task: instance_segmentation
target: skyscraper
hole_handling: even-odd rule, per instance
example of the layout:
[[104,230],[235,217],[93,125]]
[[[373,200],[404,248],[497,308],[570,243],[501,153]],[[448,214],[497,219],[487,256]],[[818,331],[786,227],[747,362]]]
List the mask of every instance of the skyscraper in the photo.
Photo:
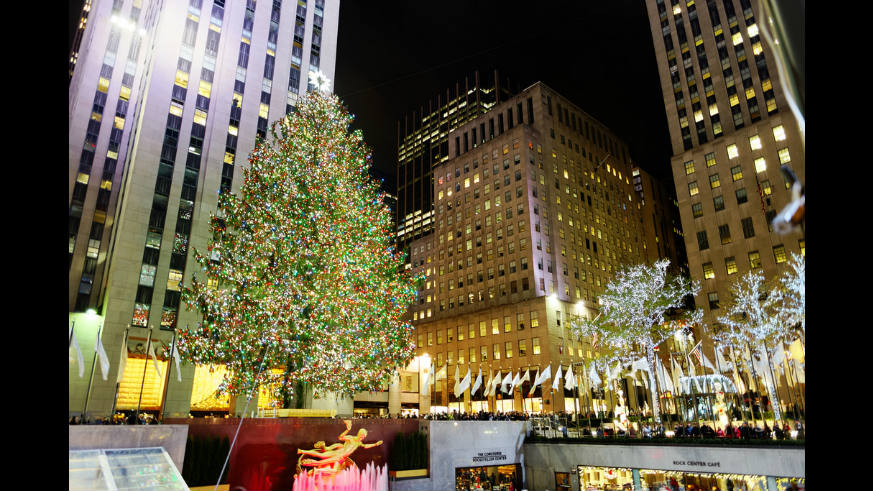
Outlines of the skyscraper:
[[[183,382],[167,384],[166,368],[160,376],[146,364],[149,347],[155,346],[158,354],[172,342],[175,327],[196,324],[197,314],[180,307],[180,287],[195,271],[191,248],[205,251],[210,236],[209,223],[220,192],[238,189],[256,137],[267,138],[269,123],[293,111],[299,93],[310,88],[309,71],[320,71],[333,80],[336,55],[339,0],[225,2],[221,0],[175,2],[140,0],[86,1],[87,21],[71,58],[69,157],[70,161],[69,274],[71,319],[79,322],[76,332],[79,339],[94,339],[96,332],[79,313],[93,308],[101,318],[103,343],[113,363],[107,382],[96,376],[88,392],[82,379],[71,369],[70,410],[75,413],[88,400],[89,413],[106,414],[112,409],[164,407],[167,414],[188,415],[195,383],[194,367],[182,367]],[[131,353],[123,380],[116,386],[117,363],[126,329]]]
[[448,365],[448,377],[433,384],[433,395],[423,397],[420,410],[427,411],[430,404],[461,410],[538,410],[555,411],[582,409],[573,391],[538,389],[529,397],[530,382],[512,396],[483,396],[481,390],[457,399],[452,391],[456,366],[462,378],[469,368],[475,378],[480,367],[485,377],[530,370],[530,379],[550,365],[553,376],[560,365],[563,373],[591,355],[589,340],[578,341],[569,328],[574,316],[596,316],[599,296],[618,267],[645,261],[645,235],[641,201],[631,181],[633,168],[628,147],[611,130],[540,81],[448,133],[448,158],[433,165],[433,233],[410,242],[411,269],[424,275],[416,304],[409,309],[416,332],[417,355],[433,361],[436,369]]
[[786,179],[780,174],[780,165],[787,165],[804,182],[805,164],[803,140],[780,83],[772,54],[760,35],[761,16],[755,0],[646,0],[673,150],[671,161],[691,277],[702,285],[695,303],[705,311],[704,321],[711,325],[721,313],[721,303],[729,300],[729,286],[735,279],[751,270],[761,270],[768,280],[774,278],[792,253],[805,253],[804,235],[798,230],[782,235],[772,231],[772,219],[791,199]]
[[[433,178],[432,167],[448,159],[448,133],[492,108],[496,104],[505,101],[510,94],[507,85],[500,85],[497,71],[481,78],[478,71],[471,77],[466,77],[463,84],[459,83],[427,101],[427,105],[405,116],[397,125],[397,242],[400,249],[404,248],[413,240],[431,232],[432,228]],[[480,131],[479,139],[486,139],[484,126]],[[490,134],[494,135],[494,128],[490,128]],[[474,130],[471,138],[477,138]]]

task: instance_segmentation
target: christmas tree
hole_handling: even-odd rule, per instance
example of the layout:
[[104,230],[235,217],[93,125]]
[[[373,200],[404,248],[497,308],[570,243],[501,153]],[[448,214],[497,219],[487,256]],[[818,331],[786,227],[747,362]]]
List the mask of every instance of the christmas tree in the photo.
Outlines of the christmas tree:
[[286,396],[301,382],[313,388],[316,398],[328,392],[347,395],[366,390],[378,390],[396,368],[408,365],[414,353],[411,324],[402,318],[415,296],[415,279],[403,270],[403,256],[391,245],[392,217],[376,181],[369,176],[370,154],[359,130],[349,132],[352,117],[335,96],[313,91],[300,98],[296,112],[272,124],[272,141],[259,140],[249,159],[250,165],[238,195],[225,192],[219,198],[218,211],[211,219],[212,238],[205,254],[195,250],[195,258],[202,268],[201,279],[195,274],[182,296],[188,308],[203,314],[199,324],[179,330],[179,350],[183,358],[197,364],[222,363],[229,371],[218,391],[237,395],[250,394],[256,386],[270,386],[277,397]]

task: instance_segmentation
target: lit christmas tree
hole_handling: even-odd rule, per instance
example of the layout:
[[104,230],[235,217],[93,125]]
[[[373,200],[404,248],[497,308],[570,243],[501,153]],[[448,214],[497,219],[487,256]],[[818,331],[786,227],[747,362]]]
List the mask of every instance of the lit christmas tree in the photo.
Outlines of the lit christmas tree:
[[345,395],[367,390],[378,390],[396,368],[407,365],[414,354],[411,323],[402,320],[415,295],[415,278],[403,271],[403,256],[391,245],[392,217],[376,181],[368,176],[370,155],[359,130],[348,132],[352,117],[335,96],[313,91],[301,98],[296,112],[272,124],[272,141],[258,141],[249,159],[251,165],[238,195],[224,193],[219,197],[218,212],[212,218],[212,239],[205,254],[194,250],[204,278],[192,277],[190,288],[183,289],[183,298],[188,308],[204,315],[198,325],[179,329],[179,350],[182,357],[196,364],[225,363],[229,372],[218,392],[248,396],[256,386],[270,386],[277,397],[287,396],[299,382],[311,386],[317,398],[328,392]]

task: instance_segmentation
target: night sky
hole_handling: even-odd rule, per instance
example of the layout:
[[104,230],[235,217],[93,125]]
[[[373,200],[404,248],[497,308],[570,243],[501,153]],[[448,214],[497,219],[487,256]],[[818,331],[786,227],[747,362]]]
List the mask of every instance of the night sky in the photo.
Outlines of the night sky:
[[502,83],[508,77],[514,90],[541,80],[607,126],[629,145],[632,157],[644,170],[673,184],[669,163],[671,149],[651,34],[643,0],[625,0],[558,2],[531,2],[523,6],[499,2],[470,0],[365,2],[341,0],[335,90],[356,117],[354,126],[363,130],[365,140],[373,149],[375,174],[385,179],[388,191],[395,189],[396,121],[446,89],[478,69],[481,76],[490,76],[498,68]]

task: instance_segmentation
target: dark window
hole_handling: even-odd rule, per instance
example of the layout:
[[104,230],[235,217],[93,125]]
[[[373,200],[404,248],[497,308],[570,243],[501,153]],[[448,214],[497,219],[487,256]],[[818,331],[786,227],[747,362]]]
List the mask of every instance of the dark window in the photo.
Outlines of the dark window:
[[698,231],[697,235],[699,250],[705,250],[709,248],[709,246],[706,231]]
[[755,236],[755,234],[752,220],[751,216],[747,218],[743,218],[741,222],[743,230],[744,236],[746,238],[750,238]]

